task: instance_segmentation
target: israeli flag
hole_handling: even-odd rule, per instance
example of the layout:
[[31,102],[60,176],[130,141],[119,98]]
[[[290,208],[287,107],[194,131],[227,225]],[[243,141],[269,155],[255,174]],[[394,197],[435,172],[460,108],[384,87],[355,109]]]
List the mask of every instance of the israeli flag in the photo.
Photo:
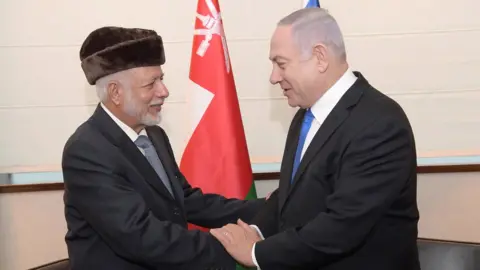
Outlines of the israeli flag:
[[320,7],[320,5],[319,0],[304,0],[304,7],[307,8],[316,7]]

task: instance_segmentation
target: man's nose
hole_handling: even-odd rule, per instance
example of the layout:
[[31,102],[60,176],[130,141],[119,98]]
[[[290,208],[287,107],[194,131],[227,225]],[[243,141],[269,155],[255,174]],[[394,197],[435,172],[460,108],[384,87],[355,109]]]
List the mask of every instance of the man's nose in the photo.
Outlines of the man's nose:
[[280,82],[282,79],[278,71],[274,68],[273,67],[270,77],[270,82],[273,86],[274,85]]
[[166,86],[163,81],[159,81],[158,86],[156,90],[155,94],[157,97],[166,98],[169,96],[169,92],[167,87]]

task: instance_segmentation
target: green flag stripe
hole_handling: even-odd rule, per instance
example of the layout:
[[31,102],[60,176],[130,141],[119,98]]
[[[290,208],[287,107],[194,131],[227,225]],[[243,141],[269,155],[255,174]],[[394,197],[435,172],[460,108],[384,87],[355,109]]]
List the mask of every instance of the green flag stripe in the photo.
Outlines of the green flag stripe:
[[256,199],[257,197],[255,185],[256,184],[252,183],[249,191],[245,199],[248,200],[252,199]]

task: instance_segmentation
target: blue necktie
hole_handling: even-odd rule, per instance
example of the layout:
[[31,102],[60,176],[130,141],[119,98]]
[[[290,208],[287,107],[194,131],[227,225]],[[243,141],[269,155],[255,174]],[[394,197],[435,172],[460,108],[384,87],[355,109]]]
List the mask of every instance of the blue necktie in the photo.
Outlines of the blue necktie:
[[309,108],[305,113],[301,128],[300,135],[298,143],[292,171],[291,183],[293,183],[293,180],[300,163],[301,159],[301,155],[305,141],[307,135],[312,123],[314,116],[311,111]]
[[154,169],[161,180],[170,193],[173,195],[172,188],[165,170],[162,164],[152,143],[148,137],[144,135],[140,135],[136,140],[135,143],[137,146],[143,149],[145,153],[145,157],[146,157],[148,161]]

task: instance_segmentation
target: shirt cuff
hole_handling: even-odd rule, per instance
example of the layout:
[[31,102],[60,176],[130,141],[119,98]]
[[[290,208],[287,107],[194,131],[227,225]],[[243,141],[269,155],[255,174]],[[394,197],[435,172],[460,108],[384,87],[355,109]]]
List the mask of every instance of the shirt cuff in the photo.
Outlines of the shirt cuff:
[[254,243],[251,254],[253,263],[254,263],[257,268],[257,270],[260,270],[260,268],[258,263],[256,259],[255,253],[255,249],[256,243]]
[[255,225],[248,225],[251,227],[255,229],[263,241],[264,239],[265,241],[265,239],[262,233],[259,228]]

